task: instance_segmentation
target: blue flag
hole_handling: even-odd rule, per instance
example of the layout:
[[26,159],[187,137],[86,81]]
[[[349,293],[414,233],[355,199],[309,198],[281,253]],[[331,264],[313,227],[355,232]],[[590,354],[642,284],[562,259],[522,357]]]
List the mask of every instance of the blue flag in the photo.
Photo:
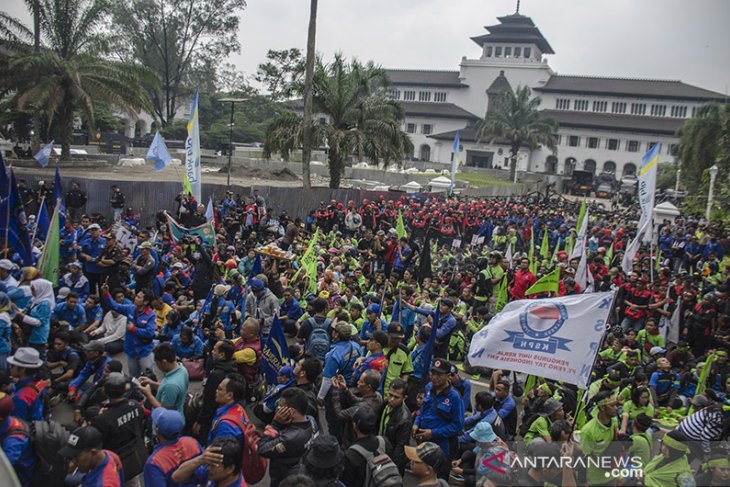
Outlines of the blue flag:
[[38,151],[34,156],[34,157],[38,162],[41,166],[45,168],[50,160],[53,150],[54,140],[53,140]]
[[155,166],[155,171],[159,172],[165,169],[170,163],[172,159],[161,135],[158,130],[150,146],[145,159],[154,162]]
[[2,151],[0,151],[0,197],[5,197],[9,194],[10,190],[10,182],[7,171],[2,154]]
[[55,207],[56,202],[60,199],[59,214],[59,224],[60,228],[64,228],[66,223],[66,210],[63,191],[62,186],[60,174],[58,165],[56,165],[54,184],[53,201],[50,207]]
[[261,256],[257,255],[255,259],[252,267],[250,271],[248,276],[248,280],[254,279],[253,278],[257,275],[263,273],[261,262]]
[[45,242],[46,237],[50,226],[50,217],[48,213],[47,208],[44,201],[42,201],[36,219],[36,223],[37,227],[35,235],[35,238],[39,239],[41,242]]
[[437,331],[440,325],[440,302],[437,306],[433,316],[433,324],[431,330],[430,336],[423,353],[423,362],[427,367],[426,373],[430,372],[433,350],[436,340]]
[[203,335],[201,327],[204,315],[210,313],[211,304],[214,294],[214,290],[215,286],[212,286],[205,300],[198,316],[197,321],[193,330],[195,334],[202,338]]
[[10,192],[8,196],[3,197],[0,203],[0,238],[7,239],[6,245],[13,248],[17,252],[25,266],[31,266],[34,262],[30,237],[27,231],[27,221],[24,209],[19,192],[14,174],[11,170],[10,177]]
[[266,376],[269,383],[273,384],[277,384],[277,375],[282,366],[290,365],[290,358],[287,344],[280,319],[277,314],[273,320],[269,336],[262,350],[262,359],[261,367]]
[[399,294],[396,300],[394,305],[390,322],[391,323],[397,322],[400,323],[401,303],[401,295]]

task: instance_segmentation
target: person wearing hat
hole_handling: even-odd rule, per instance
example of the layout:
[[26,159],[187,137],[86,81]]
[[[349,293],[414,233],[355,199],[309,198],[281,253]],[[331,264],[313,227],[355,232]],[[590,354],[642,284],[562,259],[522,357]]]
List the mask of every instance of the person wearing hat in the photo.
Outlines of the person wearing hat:
[[18,281],[13,277],[11,273],[16,267],[14,263],[8,259],[0,259],[0,283],[4,284],[7,288],[14,287],[18,287]]
[[[106,242],[105,246],[98,258],[98,264],[100,269],[102,281],[106,283],[113,290],[118,289],[128,282],[128,274],[122,275],[122,263],[126,259],[121,249],[117,242],[114,232],[109,232],[105,238]],[[96,289],[89,288],[93,294],[96,294]]]
[[343,461],[343,454],[337,439],[331,435],[319,434],[312,442],[309,450],[303,458],[302,465],[302,472],[315,481],[317,487],[341,487],[341,484],[337,480],[344,468]]
[[82,264],[76,260],[67,265],[68,272],[59,280],[59,285],[66,287],[71,291],[77,294],[77,295],[82,302],[86,300],[90,293],[90,285],[88,280],[82,271]]
[[30,485],[37,460],[30,442],[30,429],[26,423],[11,414],[14,406],[12,396],[5,395],[0,398],[0,439],[1,437],[0,448],[4,453],[10,465],[12,465],[19,480],[21,485],[26,486]]
[[[591,420],[586,423],[581,430],[580,445],[585,455],[598,458],[610,447],[616,437],[619,428],[617,416],[618,399],[607,391],[601,391],[594,398],[598,411]],[[590,463],[587,468],[587,480],[590,485],[599,485],[610,484],[613,480],[610,476],[610,471],[600,468],[600,463]]]
[[103,391],[108,401],[101,413],[92,419],[90,424],[100,433],[102,448],[113,452],[119,456],[128,482],[133,480],[142,473],[147,453],[144,440],[145,428],[145,416],[143,407],[137,401],[127,398],[128,382],[126,377],[118,372],[110,372],[103,381]]
[[[468,485],[481,485],[481,480],[487,477],[499,485],[508,484],[510,465],[510,456],[509,448],[494,431],[490,422],[483,421],[477,424],[471,433],[472,440],[477,444],[473,450],[468,450],[463,453],[460,459],[452,463],[452,473],[462,476]],[[505,473],[501,474],[491,467],[499,467]],[[502,458],[495,463],[495,458]]]
[[369,334],[373,333],[375,331],[383,331],[384,325],[381,319],[381,305],[376,303],[370,303],[366,309],[366,318],[359,333],[358,338],[359,344],[365,346],[367,343]]
[[236,200],[232,191],[226,191],[226,196],[221,202],[220,210],[220,214],[221,218],[226,218],[234,215],[238,207]]
[[423,442],[416,447],[410,446],[405,446],[405,454],[410,461],[411,471],[418,480],[418,486],[425,486],[448,487],[449,484],[443,478],[439,478],[448,467],[447,457],[439,446],[432,442]]
[[257,316],[261,321],[261,334],[262,342],[265,343],[269,336],[274,317],[279,313],[279,304],[278,299],[267,287],[265,283],[259,276],[251,280],[250,285],[251,292],[246,296],[245,305],[245,316]]
[[424,398],[419,415],[415,419],[412,429],[412,434],[417,442],[432,441],[438,444],[447,456],[457,456],[457,441],[458,433],[463,429],[464,421],[464,406],[461,396],[450,384],[451,364],[442,358],[436,358],[431,368],[431,382],[426,385]]
[[201,454],[202,450],[199,443],[194,438],[182,435],[185,422],[184,416],[177,411],[162,408],[156,408],[152,411],[151,418],[155,428],[155,432],[158,442],[144,464],[144,486],[155,486],[172,485],[172,475],[181,464]]
[[13,415],[19,419],[27,422],[35,420],[44,420],[44,402],[46,394],[46,383],[41,376],[40,372],[44,363],[41,359],[37,349],[30,347],[21,347],[16,350],[15,354],[7,358],[11,376],[16,380],[13,401],[14,406]]
[[387,344],[383,349],[386,359],[385,379],[383,385],[383,391],[388,391],[389,385],[394,379],[399,378],[407,381],[409,376],[413,371],[413,365],[408,348],[401,343],[405,335],[403,327],[400,323],[394,321],[389,324],[387,330],[387,335],[388,339]]
[[366,342],[367,356],[360,357],[356,360],[354,365],[355,369],[353,373],[353,377],[355,381],[359,380],[363,373],[369,370],[373,370],[382,373],[386,365],[386,357],[383,351],[384,347],[388,344],[388,335],[382,331],[373,331]]
[[[342,432],[331,402],[333,382],[337,376],[342,376],[348,388],[354,386],[353,374],[355,361],[360,355],[360,348],[352,339],[352,328],[350,324],[345,322],[338,322],[331,332],[332,342],[330,350],[325,356],[322,382],[317,397],[319,404],[324,405],[329,431],[339,439],[342,439]],[[326,402],[325,398],[330,398]]]
[[78,427],[70,434],[65,447],[60,450],[60,455],[66,458],[73,459],[77,467],[85,474],[81,483],[81,487],[95,487],[99,486],[110,487],[121,487],[125,484],[122,464],[117,454],[111,451],[103,449],[103,441],[101,433],[92,426]]
[[[452,313],[454,306],[453,301],[449,299],[440,299],[440,317],[437,330],[435,330],[436,334],[436,341],[433,352],[434,357],[442,358],[446,357],[451,336],[455,330],[457,322]],[[420,315],[433,318],[436,314],[436,310],[429,310],[421,307],[417,307],[410,303],[402,301],[404,306]]]
[[674,430],[665,434],[660,443],[660,453],[646,465],[643,468],[643,485],[647,487],[669,487],[673,486],[680,487],[696,485],[688,459],[689,447],[687,446],[688,438],[680,431]]
[[151,242],[145,241],[140,244],[137,247],[139,254],[135,259],[131,267],[134,274],[135,284],[135,289],[139,290],[152,287],[153,281],[155,277],[155,270],[156,264],[151,252],[154,246]]
[[695,476],[695,485],[701,486],[720,487],[726,486],[730,484],[730,460],[726,455],[715,453],[705,462],[701,466],[700,472]]
[[106,240],[101,235],[101,228],[98,224],[94,223],[88,226],[88,231],[81,239],[78,243],[79,251],[78,257],[84,264],[84,274],[87,278],[89,282],[89,288],[91,293],[97,293],[101,282],[102,269],[99,265],[99,259],[106,245]]
[[86,361],[83,367],[76,377],[69,383],[68,396],[69,400],[74,400],[78,403],[81,402],[86,394],[93,386],[101,381],[104,373],[105,367],[111,359],[105,354],[104,345],[98,341],[93,341],[83,346],[84,350]]
[[565,413],[561,402],[551,397],[549,397],[539,408],[537,413],[538,415],[530,425],[523,438],[526,444],[530,444],[534,440],[541,438],[547,442],[552,441],[550,434],[550,427],[552,423],[565,417]]
[[203,322],[213,324],[220,320],[227,338],[233,338],[233,322],[232,317],[235,312],[235,307],[233,302],[228,298],[228,294],[231,290],[231,286],[222,284],[217,284],[213,290],[213,297],[211,301],[210,307],[205,309]]

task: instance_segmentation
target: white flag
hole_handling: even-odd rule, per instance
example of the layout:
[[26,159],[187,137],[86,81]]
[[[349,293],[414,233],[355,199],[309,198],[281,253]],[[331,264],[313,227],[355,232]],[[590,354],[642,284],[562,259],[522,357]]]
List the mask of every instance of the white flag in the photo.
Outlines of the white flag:
[[534,300],[523,300],[511,302],[486,326],[473,337],[469,351],[469,361],[474,366],[510,370],[566,382],[583,388],[589,384],[591,371],[602,337],[606,330],[606,322],[610,313],[614,296],[612,291]]
[[641,244],[642,236],[647,230],[647,229],[651,224],[652,220],[650,218],[640,222],[640,226],[636,236],[629,244],[626,249],[622,261],[622,269],[627,275],[633,271],[633,260]]
[[[587,290],[588,282],[588,276],[590,275],[590,271],[589,266],[587,260],[587,253],[585,250],[585,234],[580,242],[576,242],[576,249],[580,246],[582,250],[579,256],[580,258],[577,270],[576,269],[575,279],[576,283],[578,283],[584,292]],[[571,259],[573,258],[571,255]]]
[[579,258],[586,253],[586,240],[589,216],[589,209],[586,205],[586,210],[580,227],[577,231],[575,247],[573,249],[569,257],[569,261],[575,258]]
[[207,222],[210,223],[214,223],[215,217],[213,203],[212,197],[211,197],[206,208],[205,217]]
[[[653,210],[654,206],[658,160],[659,150],[659,142],[653,144],[652,148],[642,157],[642,162],[638,172],[638,197],[641,209],[641,215],[640,222],[648,221],[653,222]],[[653,238],[653,225],[650,225],[644,235],[643,242],[651,242]]]
[[508,261],[509,269],[513,269],[513,260],[512,247],[512,243],[508,241],[506,250],[505,255],[506,260]]
[[[679,296],[676,306],[672,314],[669,318],[662,316],[658,325],[666,343],[670,343],[677,344],[679,341],[679,332],[681,316],[682,300],[682,296]],[[668,309],[669,303],[664,306],[664,310]],[[669,295],[669,289],[666,294]]]

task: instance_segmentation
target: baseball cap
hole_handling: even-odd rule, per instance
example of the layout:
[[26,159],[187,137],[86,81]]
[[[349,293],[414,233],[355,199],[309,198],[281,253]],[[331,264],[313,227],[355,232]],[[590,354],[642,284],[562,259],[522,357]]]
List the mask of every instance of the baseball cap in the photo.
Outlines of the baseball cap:
[[109,374],[107,378],[104,382],[103,389],[106,394],[111,398],[118,398],[123,396],[126,390],[126,379],[122,373],[113,371]]
[[402,325],[398,323],[392,323],[388,325],[387,333],[390,335],[396,337],[404,337],[404,331]]
[[376,341],[377,342],[383,347],[387,346],[388,341],[388,337],[386,333],[382,331],[377,330],[371,333],[369,338]]
[[437,444],[430,442],[425,442],[415,447],[406,445],[404,448],[406,456],[411,460],[419,462],[419,461],[437,470],[442,465],[446,462],[446,458],[442,450]]
[[451,371],[451,363],[446,360],[438,358],[434,362],[432,367],[430,371],[443,374],[449,374]]
[[84,351],[103,352],[104,352],[104,347],[103,343],[100,342],[95,340],[88,343],[83,347]]
[[340,322],[335,325],[335,329],[341,340],[349,340],[352,335],[352,328],[349,323],[344,322]]
[[709,403],[709,401],[707,397],[703,395],[699,394],[701,395],[697,395],[692,398],[691,403],[694,408],[702,408],[706,407]]
[[92,426],[86,426],[77,428],[69,435],[69,436],[65,446],[59,452],[61,456],[68,458],[74,457],[83,451],[96,448],[100,450],[103,446],[103,438],[99,430]]
[[15,266],[11,260],[7,259],[1,259],[0,262],[0,269],[5,269],[3,270],[11,271]]
[[65,300],[66,298],[70,293],[70,288],[66,287],[61,287],[58,292],[56,299],[59,300]]
[[101,229],[100,225],[94,223],[88,226],[88,230],[101,230]]
[[261,279],[255,278],[251,280],[251,287],[253,291],[261,291],[265,289],[265,287],[264,283]]
[[183,415],[176,410],[169,410],[163,407],[157,407],[152,411],[151,416],[153,422],[159,431],[165,438],[172,439],[178,437],[182,431],[185,423]]
[[655,346],[650,349],[650,355],[654,355],[664,353],[666,353],[666,349],[663,348],[658,346]]
[[369,314],[379,314],[380,312],[380,305],[375,303],[371,303],[373,304],[368,305],[366,312]]

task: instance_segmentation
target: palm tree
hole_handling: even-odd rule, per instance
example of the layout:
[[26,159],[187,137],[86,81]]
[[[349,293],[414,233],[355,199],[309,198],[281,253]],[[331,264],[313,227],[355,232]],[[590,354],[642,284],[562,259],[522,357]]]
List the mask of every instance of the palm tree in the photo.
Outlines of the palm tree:
[[677,155],[680,161],[682,170],[682,182],[690,192],[695,192],[701,183],[703,172],[711,166],[716,163],[725,171],[730,170],[730,104],[712,104],[701,107],[697,112],[696,116],[683,122],[677,132],[680,139],[677,151]]
[[108,38],[101,31],[108,12],[108,5],[105,0],[36,0],[40,27],[40,49],[35,49],[31,43],[21,42],[30,31],[15,23],[3,22],[11,31],[0,44],[11,53],[0,75],[0,89],[10,92],[17,107],[21,109],[30,104],[43,109],[50,123],[57,123],[62,149],[62,158],[69,159],[72,139],[74,114],[79,109],[93,125],[95,102],[103,101],[133,116],[143,108],[151,111],[151,104],[142,83],[158,83],[156,76],[144,67],[107,58]]
[[[385,70],[371,63],[363,64],[355,60],[350,63],[346,62],[340,53],[330,65],[323,65],[320,61],[315,71],[313,86],[313,111],[325,115],[326,121],[312,127],[312,146],[328,146],[328,158],[330,178],[330,188],[339,188],[347,157],[353,155],[386,166],[394,162],[401,163],[405,155],[412,153],[413,145],[409,137],[400,127],[404,117],[404,110],[400,103],[385,96],[385,89],[390,85]],[[264,146],[264,158],[278,152],[285,159],[301,145],[303,132],[301,117],[290,112],[272,122],[268,129]]]
[[302,145],[303,187],[305,190],[311,188],[311,177],[310,168],[312,144],[312,94],[315,58],[316,24],[318,0],[311,0],[310,7],[310,15],[308,31],[305,78],[304,89],[304,103]]
[[545,144],[554,154],[556,150],[556,133],[559,126],[555,120],[547,118],[540,118],[538,109],[542,99],[538,97],[531,98],[531,91],[528,86],[518,87],[515,91],[507,90],[490,107],[485,116],[477,125],[477,142],[488,139],[490,143],[503,143],[510,146],[510,179],[514,180],[519,149],[525,145],[534,150]]

